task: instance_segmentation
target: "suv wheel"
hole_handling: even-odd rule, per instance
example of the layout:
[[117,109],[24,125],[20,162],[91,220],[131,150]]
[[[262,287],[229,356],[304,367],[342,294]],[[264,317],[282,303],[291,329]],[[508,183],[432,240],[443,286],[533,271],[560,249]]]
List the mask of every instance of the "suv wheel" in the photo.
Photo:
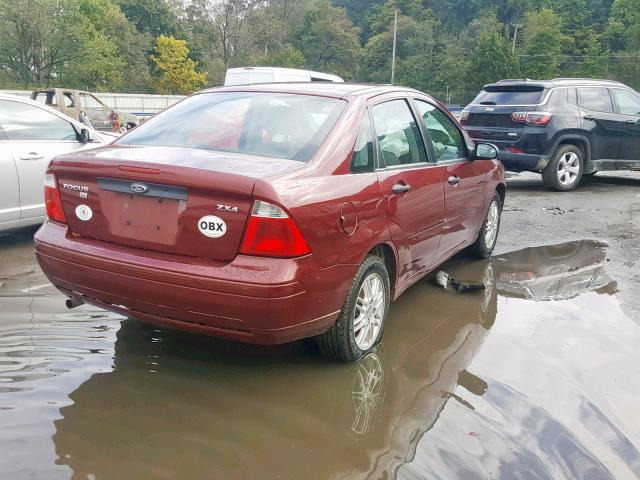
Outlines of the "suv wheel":
[[560,146],[553,156],[546,168],[542,172],[542,178],[546,187],[560,191],[569,191],[574,189],[579,183],[583,174],[584,166],[583,152],[574,145],[567,144]]
[[340,315],[334,325],[326,332],[316,337],[318,346],[321,353],[328,358],[344,362],[352,362],[358,360],[375,347],[382,338],[384,323],[388,313],[390,302],[390,285],[387,269],[382,259],[373,255],[368,255],[365,259],[355,276]]

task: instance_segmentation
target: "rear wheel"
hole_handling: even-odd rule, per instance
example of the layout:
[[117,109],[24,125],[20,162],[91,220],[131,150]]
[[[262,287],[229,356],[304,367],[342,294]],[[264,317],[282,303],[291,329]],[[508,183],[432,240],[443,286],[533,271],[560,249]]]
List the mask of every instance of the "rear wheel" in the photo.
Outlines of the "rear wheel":
[[344,362],[352,362],[359,359],[374,348],[382,338],[384,323],[388,313],[390,302],[390,286],[388,273],[383,260],[377,256],[369,255],[365,259],[355,276],[340,315],[334,325],[326,332],[316,337],[318,346],[321,353],[328,358]]
[[555,153],[547,166],[542,172],[542,177],[545,187],[559,191],[569,191],[574,189],[579,183],[582,177],[584,168],[584,161],[582,151],[574,145],[566,144],[568,145],[561,145]]
[[502,199],[496,191],[490,203],[483,223],[478,235],[476,242],[469,247],[469,252],[473,255],[480,258],[486,258],[490,256],[496,244],[499,231],[502,208]]

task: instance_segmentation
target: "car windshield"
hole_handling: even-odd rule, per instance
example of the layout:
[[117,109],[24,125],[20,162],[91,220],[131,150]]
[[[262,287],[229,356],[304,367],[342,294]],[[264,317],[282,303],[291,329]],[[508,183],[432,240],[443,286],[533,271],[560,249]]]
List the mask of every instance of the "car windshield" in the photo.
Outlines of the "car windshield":
[[536,105],[541,101],[546,91],[542,86],[489,86],[480,92],[473,102],[473,104],[488,105]]
[[280,94],[257,92],[211,92],[192,96],[146,122],[119,140],[116,144],[133,145],[147,145],[181,147],[249,154],[302,161],[306,162],[311,159],[346,106],[346,102],[341,100],[307,95]]

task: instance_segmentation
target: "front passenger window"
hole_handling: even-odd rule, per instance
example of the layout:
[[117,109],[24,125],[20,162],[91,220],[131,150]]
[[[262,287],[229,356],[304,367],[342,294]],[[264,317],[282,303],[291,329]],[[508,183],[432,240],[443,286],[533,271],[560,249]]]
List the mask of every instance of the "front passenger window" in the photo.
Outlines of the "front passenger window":
[[51,113],[35,106],[16,101],[0,100],[0,127],[5,133],[8,140],[19,141],[77,141],[77,133],[70,123]]
[[436,162],[441,161],[453,160],[466,157],[466,146],[461,132],[446,114],[433,105],[424,101],[416,100],[417,107],[422,119],[424,127],[428,132],[434,149]]
[[640,116],[640,99],[635,95],[627,91],[619,89],[612,89],[613,93],[617,103],[620,113],[625,115]]
[[376,105],[372,108],[373,120],[379,144],[386,166],[392,166],[422,163],[427,161],[426,151],[414,118],[405,100],[394,100]]

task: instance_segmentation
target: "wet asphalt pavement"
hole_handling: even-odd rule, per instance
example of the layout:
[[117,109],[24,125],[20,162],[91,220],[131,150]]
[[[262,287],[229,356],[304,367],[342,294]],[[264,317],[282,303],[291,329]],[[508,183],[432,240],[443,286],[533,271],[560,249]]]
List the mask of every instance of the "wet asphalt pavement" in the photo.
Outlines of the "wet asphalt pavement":
[[539,177],[528,174],[511,177],[496,256],[483,262],[457,257],[443,267],[457,279],[483,282],[486,288],[459,294],[424,281],[410,289],[392,306],[382,346],[356,365],[326,363],[307,343],[273,348],[258,348],[155,329],[87,305],[67,311],[63,298],[47,282],[34,259],[31,245],[34,228],[0,236],[0,478],[5,479],[381,479],[483,479],[640,479],[640,267],[640,174],[597,175],[571,195],[543,191]]

